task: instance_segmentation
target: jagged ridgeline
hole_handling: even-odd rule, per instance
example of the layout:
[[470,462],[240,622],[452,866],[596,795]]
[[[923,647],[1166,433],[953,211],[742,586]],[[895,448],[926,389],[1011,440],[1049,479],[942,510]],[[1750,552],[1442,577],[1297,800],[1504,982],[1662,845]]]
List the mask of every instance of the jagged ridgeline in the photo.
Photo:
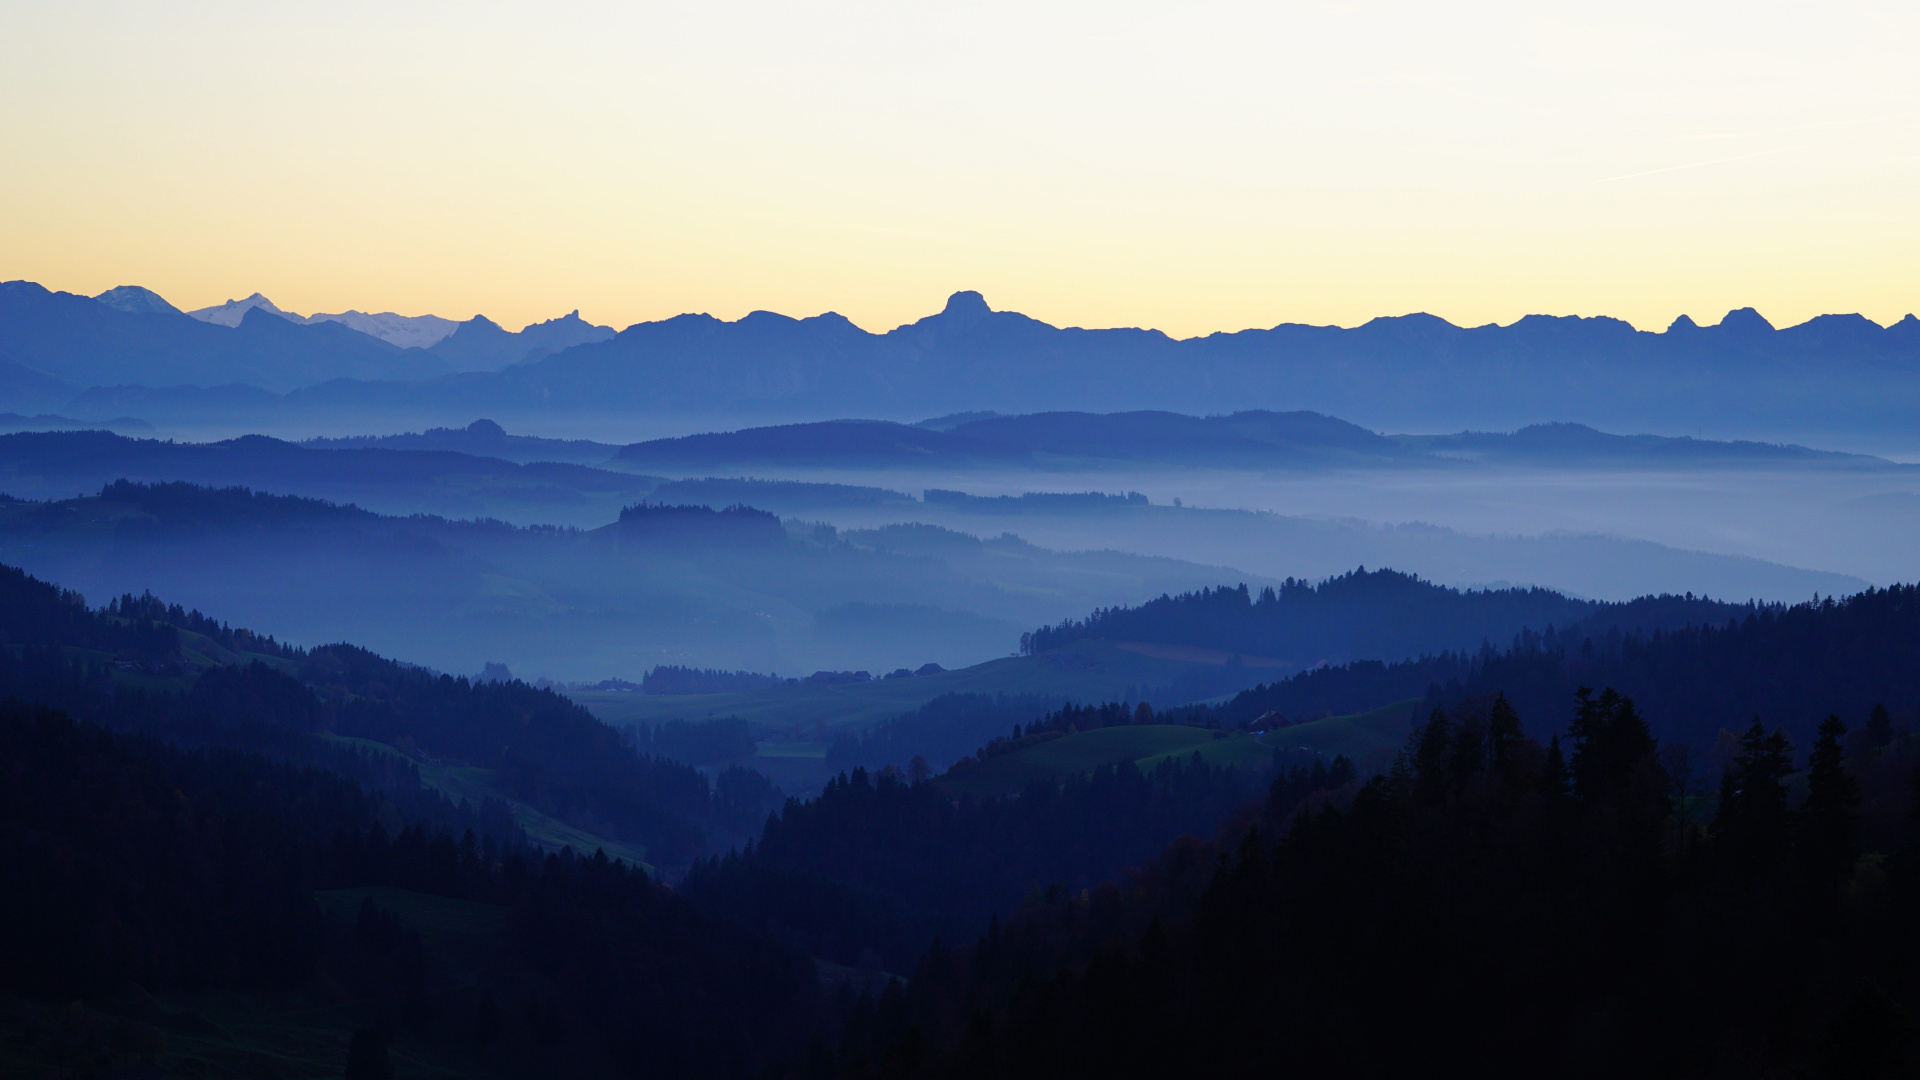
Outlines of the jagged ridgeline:
[[[1177,340],[1155,330],[1061,328],[990,306],[978,292],[957,292],[939,314],[876,335],[833,313],[798,320],[760,310],[733,322],[692,314],[630,326],[615,336],[571,318],[513,334],[476,318],[428,349],[404,348],[337,322],[301,325],[255,306],[230,326],[201,322],[160,302],[75,296],[22,281],[0,283],[1,405],[10,410],[92,415],[352,416],[390,410],[477,415],[748,415],[810,419],[824,416],[1167,409],[1205,415],[1233,409],[1309,409],[1417,430],[1462,423],[1508,428],[1548,415],[1606,426],[1669,427],[1766,422],[1829,431],[1904,431],[1920,394],[1920,319],[1882,328],[1859,315],[1827,315],[1777,330],[1752,308],[1733,311],[1712,328],[1682,318],[1659,334],[1610,318],[1528,316],[1508,326],[1459,327],[1427,314],[1375,319],[1359,327],[1286,325]],[[1084,443],[1084,433],[1060,423],[1066,442]],[[992,431],[992,416],[959,426]]]

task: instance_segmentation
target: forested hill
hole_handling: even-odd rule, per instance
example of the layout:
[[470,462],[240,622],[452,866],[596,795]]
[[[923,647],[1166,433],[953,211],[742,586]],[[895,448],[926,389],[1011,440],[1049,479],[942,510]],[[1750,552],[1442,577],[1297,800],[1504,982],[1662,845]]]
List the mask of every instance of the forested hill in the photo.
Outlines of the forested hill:
[[686,1077],[742,1077],[792,1053],[792,1033],[815,1016],[817,976],[804,954],[700,914],[640,869],[595,854],[542,855],[446,812],[422,818],[418,800],[393,799],[356,777],[230,750],[188,752],[144,736],[117,734],[11,700],[0,704],[0,996],[0,1074],[11,1076],[342,1076],[393,1077],[390,1055],[431,1075],[484,1077],[631,1076],[646,1068]]
[[1084,894],[1050,891],[964,949],[928,948],[895,1005],[848,1023],[841,1056],[881,1061],[881,1075],[1034,1078],[1074,1075],[1253,1077],[1894,1077],[1914,1075],[1915,904],[1920,901],[1920,819],[1909,787],[1920,739],[1852,745],[1842,722],[1823,724],[1802,783],[1789,783],[1793,757],[1757,723],[1730,748],[1717,807],[1705,810],[1662,764],[1672,758],[1630,703],[1606,691],[1586,700],[1571,738],[1546,741],[1525,713],[1496,698],[1430,714],[1391,773],[1312,803],[1310,812],[1253,818],[1215,845],[1175,844],[1140,874]]
[[111,728],[147,733],[185,745],[240,748],[334,769],[342,752],[370,741],[404,753],[423,766],[468,771],[480,789],[591,834],[622,842],[669,868],[753,834],[779,794],[759,775],[732,769],[713,783],[689,766],[639,753],[609,727],[566,698],[519,682],[474,682],[404,665],[344,643],[301,651],[148,597],[123,597],[103,609],[88,610],[81,598],[8,566],[0,571],[0,696],[56,708]]
[[1273,710],[1293,721],[1354,712],[1424,694],[1432,706],[1503,693],[1543,732],[1561,730],[1571,718],[1575,691],[1580,686],[1613,687],[1636,701],[1660,737],[1707,750],[1726,731],[1742,730],[1754,717],[1784,727],[1799,747],[1809,745],[1815,725],[1834,712],[1857,724],[1882,702],[1908,723],[1920,713],[1920,586],[1902,585],[1787,607],[1744,608],[1733,616],[1644,621],[1615,617],[1616,604],[1604,606],[1587,619],[1552,633],[1527,632],[1505,650],[1465,651],[1395,663],[1363,662],[1332,666],[1245,691],[1218,710],[1221,723],[1242,724]]
[[1022,636],[1022,651],[1038,655],[1081,638],[1199,648],[1250,657],[1268,657],[1307,667],[1363,659],[1394,660],[1444,652],[1475,650],[1484,643],[1505,644],[1524,628],[1538,631],[1592,621],[1648,631],[1750,614],[1755,608],[1691,597],[1655,597],[1623,603],[1583,602],[1540,587],[1459,591],[1388,569],[1369,571],[1363,567],[1317,584],[1290,578],[1277,588],[1263,588],[1256,597],[1245,585],[1163,597],[1133,608],[1109,608]]

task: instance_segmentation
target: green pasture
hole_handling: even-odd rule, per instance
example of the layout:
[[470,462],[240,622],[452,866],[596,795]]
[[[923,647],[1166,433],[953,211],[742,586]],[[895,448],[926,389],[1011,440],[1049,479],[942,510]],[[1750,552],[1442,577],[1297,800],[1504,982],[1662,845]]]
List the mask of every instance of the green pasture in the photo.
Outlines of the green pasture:
[[1215,740],[1211,729],[1171,725],[1127,725],[1070,734],[993,757],[956,775],[950,771],[939,782],[957,792],[986,796],[1017,792],[1029,783],[1090,771],[1102,765],[1187,754]]
[[[515,818],[532,842],[550,852],[569,846],[579,853],[590,856],[595,850],[604,850],[610,858],[621,859],[653,872],[654,868],[645,861],[643,849],[591,833],[544,814],[531,806],[507,796],[495,787],[495,770],[471,766],[434,762],[416,763],[423,783],[439,791],[456,803],[462,799],[476,805],[484,798],[500,798],[512,807]],[[323,737],[336,744],[412,760],[410,756],[388,744],[366,739],[328,734]]]
[[568,695],[613,726],[649,725],[665,721],[740,717],[762,732],[810,735],[823,725],[829,733],[853,732],[913,710],[948,693],[1059,695],[1082,703],[1118,700],[1129,687],[1164,685],[1199,664],[1146,656],[1105,641],[1080,641],[1039,656],[1006,657],[963,669],[925,676],[833,685],[805,683],[728,694],[667,696],[628,692],[574,691]]
[[1146,772],[1169,760],[1186,760],[1196,755],[1211,766],[1256,769],[1271,762],[1275,750],[1308,749],[1329,757],[1345,754],[1359,765],[1383,764],[1404,744],[1420,699],[1409,699],[1363,713],[1331,717],[1258,735],[1242,732],[1220,735],[1212,729],[1169,725],[1129,725],[1072,733],[988,759],[985,763],[942,776],[939,782],[955,792],[984,796],[1012,793],[1037,780],[1056,779],[1129,760]]
[[1358,764],[1365,764],[1369,757],[1389,757],[1405,744],[1421,699],[1410,698],[1363,713],[1331,717],[1266,732],[1258,742],[1269,751],[1307,749],[1329,757],[1345,755]]
[[1251,769],[1263,767],[1271,762],[1274,751],[1260,744],[1253,736],[1243,732],[1236,732],[1219,738],[1210,738],[1202,743],[1170,752],[1137,759],[1136,764],[1143,771],[1150,771],[1166,761],[1176,759],[1184,761],[1197,754],[1207,764],[1214,767],[1241,769]]
[[576,853],[590,855],[597,849],[604,850],[610,858],[622,859],[653,872],[653,867],[645,861],[643,849],[593,834],[542,813],[531,806],[507,796],[495,787],[495,770],[465,765],[429,763],[418,766],[422,781],[457,801],[463,798],[474,804],[487,797],[503,799],[512,807],[516,820],[534,843],[545,850],[556,851],[564,847],[572,847]]

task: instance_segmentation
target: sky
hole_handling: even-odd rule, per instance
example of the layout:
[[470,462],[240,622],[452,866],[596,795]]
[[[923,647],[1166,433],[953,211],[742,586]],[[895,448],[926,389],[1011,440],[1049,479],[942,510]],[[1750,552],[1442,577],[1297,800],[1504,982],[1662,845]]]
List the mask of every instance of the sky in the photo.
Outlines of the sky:
[[1752,304],[1779,326],[1829,312],[1860,312],[1885,324],[1920,306],[1920,4],[1835,2],[1387,3],[685,3],[117,3],[0,1],[0,275],[82,293],[141,283],[186,309],[262,291],[286,310],[485,314],[510,327],[572,311],[616,327],[685,312],[839,312],[876,331],[929,314],[958,288],[1060,325],[1157,327],[1180,336],[1289,322],[1345,324],[1424,309],[1467,326],[1537,313],[1620,316],[1647,330]]

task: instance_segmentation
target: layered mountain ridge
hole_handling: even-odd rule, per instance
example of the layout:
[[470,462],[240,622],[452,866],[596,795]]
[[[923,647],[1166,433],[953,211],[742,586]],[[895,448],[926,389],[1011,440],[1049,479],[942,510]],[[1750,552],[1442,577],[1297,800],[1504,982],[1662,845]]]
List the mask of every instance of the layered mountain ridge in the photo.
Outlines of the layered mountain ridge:
[[[1551,420],[1674,434],[1805,439],[1825,433],[1911,439],[1909,418],[1920,401],[1920,321],[1910,315],[1887,328],[1857,315],[1826,315],[1780,330],[1749,307],[1705,328],[1683,317],[1662,332],[1641,331],[1615,318],[1531,315],[1505,326],[1460,327],[1427,314],[1380,318],[1354,328],[1290,324],[1178,340],[1156,330],[1063,328],[989,306],[977,292],[956,293],[941,312],[883,333],[870,333],[835,313],[799,319],[760,310],[732,322],[697,313],[637,324],[615,334],[571,316],[512,334],[476,318],[427,349],[403,349],[340,323],[296,325],[254,306],[232,327],[218,327],[170,312],[141,311],[14,281],[0,288],[0,354],[13,364],[0,376],[0,407],[160,416],[324,419],[358,409],[450,420],[457,416],[722,416],[760,421],[819,420],[851,415],[907,420],[939,413],[1166,410],[1201,414],[1256,409],[1331,413],[1375,429],[1513,428]],[[57,380],[63,390],[33,383],[32,375]]]

